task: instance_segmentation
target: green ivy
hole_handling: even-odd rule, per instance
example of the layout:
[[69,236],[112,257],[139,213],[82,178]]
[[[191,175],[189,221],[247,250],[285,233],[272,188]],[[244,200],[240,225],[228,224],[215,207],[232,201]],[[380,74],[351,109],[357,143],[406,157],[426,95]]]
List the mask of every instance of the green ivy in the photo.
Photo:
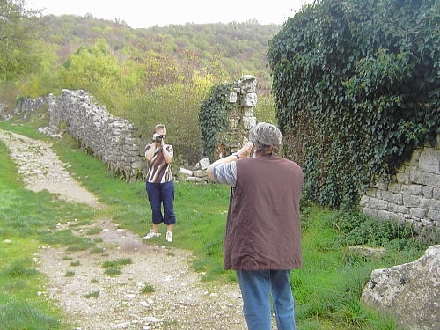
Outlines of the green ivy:
[[317,0],[311,5],[305,5],[301,11],[284,23],[282,30],[269,42],[268,60],[272,78],[277,121],[284,135],[284,155],[301,163],[305,172],[304,196],[323,205],[335,208],[356,204],[365,188],[369,186],[374,178],[393,175],[398,167],[410,156],[413,150],[427,143],[434,145],[440,122],[440,2],[436,0]]
[[199,121],[201,129],[203,142],[203,154],[211,159],[214,159],[214,153],[219,141],[218,133],[226,130],[228,126],[228,113],[233,107],[233,103],[229,102],[230,94],[232,90],[232,84],[228,84],[216,84],[212,89],[209,97],[202,102],[201,109],[199,116]]

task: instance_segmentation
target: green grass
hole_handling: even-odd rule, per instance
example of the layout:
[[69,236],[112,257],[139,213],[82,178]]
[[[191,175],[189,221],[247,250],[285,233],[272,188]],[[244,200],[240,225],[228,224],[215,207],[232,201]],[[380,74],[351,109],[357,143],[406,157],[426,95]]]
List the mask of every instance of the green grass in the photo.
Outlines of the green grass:
[[122,269],[121,271],[122,266],[124,266],[132,263],[132,260],[127,258],[123,258],[125,259],[108,260],[104,262],[103,261],[102,267],[105,268],[105,274],[109,275],[110,276],[116,276],[122,274]]
[[[0,142],[0,242],[1,246],[0,263],[0,323],[3,329],[69,329],[68,325],[60,323],[61,311],[48,299],[36,293],[44,290],[46,278],[37,271],[32,259],[40,245],[54,245],[66,247],[66,254],[70,251],[87,250],[93,253],[103,252],[97,244],[99,240],[73,235],[76,224],[93,224],[96,219],[110,218],[121,227],[143,236],[150,228],[150,212],[144,182],[127,183],[114,177],[103,164],[77,148],[77,143],[68,138],[57,141],[53,141],[55,149],[64,162],[70,164],[76,178],[107,206],[98,210],[59,201],[54,203],[49,193],[31,193],[17,180],[16,167],[9,158],[7,148]],[[360,302],[360,296],[372,270],[376,268],[389,267],[419,258],[428,246],[416,240],[411,232],[394,224],[378,223],[355,212],[327,210],[315,205],[303,203],[301,211],[303,233],[302,242],[304,263],[302,269],[292,270],[291,283],[295,296],[298,330],[324,330],[328,329],[347,330],[393,330],[398,328],[393,320],[370,310]],[[185,182],[175,182],[175,209],[177,220],[173,235],[173,244],[168,248],[171,255],[173,247],[191,250],[195,256],[192,262],[193,268],[202,273],[205,281],[227,282],[236,281],[235,272],[223,270],[223,238],[230,191],[228,187],[214,184],[201,185]],[[366,257],[350,251],[348,247],[355,244],[361,244],[386,247],[386,253],[376,258]],[[129,260],[109,260],[103,266],[112,276],[116,275]],[[0,126],[28,136],[39,137],[30,128],[0,122]],[[66,230],[54,230],[57,223],[70,224]],[[87,235],[95,235],[99,231],[93,227]],[[89,298],[98,296],[99,292],[88,293]],[[8,238],[12,243],[3,243]]]
[[147,284],[142,288],[141,293],[143,294],[147,294],[155,292],[155,290],[153,286],[149,284]]

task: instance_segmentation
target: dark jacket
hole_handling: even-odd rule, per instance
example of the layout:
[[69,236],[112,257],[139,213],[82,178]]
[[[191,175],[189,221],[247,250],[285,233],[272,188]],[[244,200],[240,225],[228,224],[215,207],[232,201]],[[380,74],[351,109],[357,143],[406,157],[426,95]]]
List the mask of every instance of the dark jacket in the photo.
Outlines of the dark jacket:
[[304,177],[302,168],[295,163],[287,159],[275,156],[258,157],[237,160],[237,182],[232,194],[229,208],[224,245],[224,268],[229,269],[259,270],[266,269],[291,269],[301,267],[302,263],[301,253],[299,207],[300,198]]

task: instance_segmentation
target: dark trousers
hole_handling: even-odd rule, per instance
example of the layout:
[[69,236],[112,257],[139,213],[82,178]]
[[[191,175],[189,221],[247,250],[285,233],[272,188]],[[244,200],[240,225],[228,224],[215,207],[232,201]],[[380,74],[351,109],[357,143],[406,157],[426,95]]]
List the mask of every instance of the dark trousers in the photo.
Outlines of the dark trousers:
[[[152,223],[155,224],[165,223],[167,225],[176,224],[176,219],[173,207],[174,195],[174,186],[172,181],[163,183],[156,183],[146,182],[146,188],[151,208],[152,214]],[[163,205],[163,215],[162,212],[162,203]]]

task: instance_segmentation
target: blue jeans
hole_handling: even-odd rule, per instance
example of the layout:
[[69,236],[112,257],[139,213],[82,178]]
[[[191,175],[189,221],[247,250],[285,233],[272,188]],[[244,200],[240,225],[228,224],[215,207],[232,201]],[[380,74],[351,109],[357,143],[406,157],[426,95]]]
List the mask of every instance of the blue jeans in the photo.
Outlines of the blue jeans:
[[[164,223],[167,225],[176,224],[176,219],[173,207],[174,195],[174,186],[172,181],[162,183],[156,183],[146,182],[146,188],[151,208],[152,214],[152,220],[153,224],[157,224]],[[162,215],[162,202],[163,204],[164,213]]]
[[290,282],[290,270],[259,270],[255,271],[237,270],[238,280],[244,303],[243,309],[246,322],[249,330],[271,330],[271,312],[270,295],[272,295],[275,317],[278,330],[296,330],[296,325],[294,315],[294,299],[291,291]]

